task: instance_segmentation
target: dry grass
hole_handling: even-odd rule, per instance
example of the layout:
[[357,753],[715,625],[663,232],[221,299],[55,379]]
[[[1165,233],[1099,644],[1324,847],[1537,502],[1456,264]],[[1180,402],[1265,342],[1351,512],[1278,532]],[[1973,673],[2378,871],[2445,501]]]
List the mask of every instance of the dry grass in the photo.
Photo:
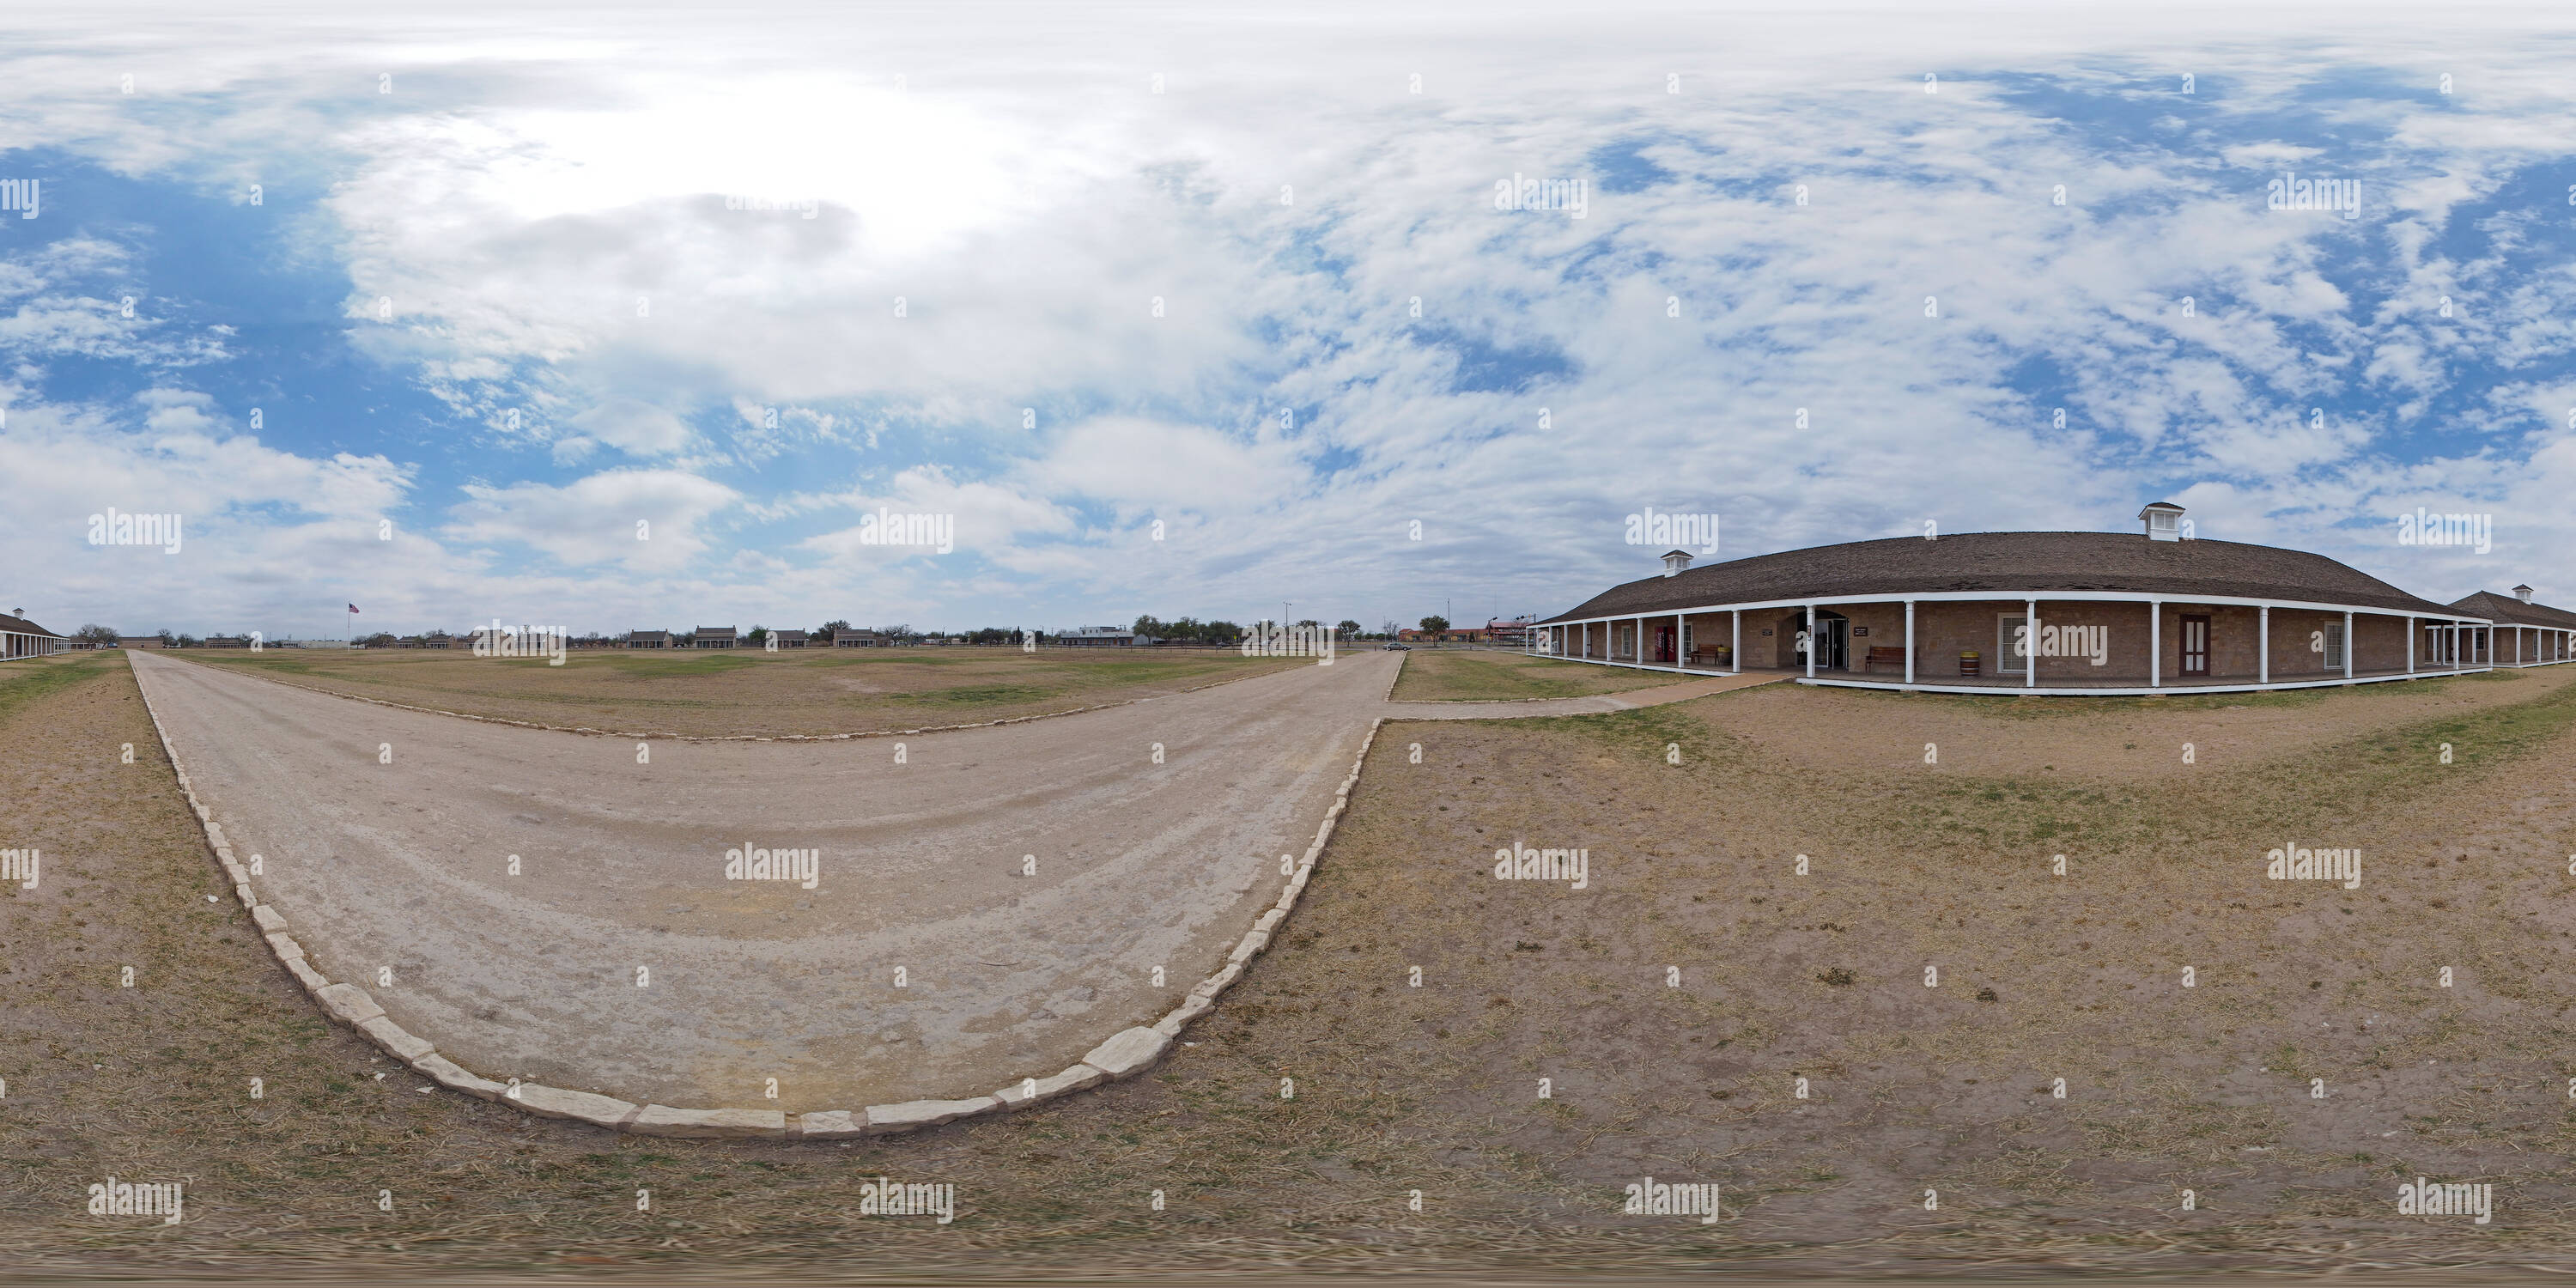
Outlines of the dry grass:
[[1164,694],[1283,669],[1292,659],[1247,658],[1223,649],[1058,650],[1029,653],[998,647],[913,647],[880,649],[576,651],[559,668],[537,659],[479,659],[462,650],[271,651],[191,650],[184,656],[327,691],[434,709],[562,727],[657,735],[704,736],[884,732],[1050,714]]
[[1617,692],[1676,683],[1686,678],[1675,674],[1596,665],[1501,651],[1421,649],[1409,654],[1391,697],[1395,700],[1504,700],[1571,697]]
[[[536,1120],[422,1085],[311,1011],[219,889],[118,660],[66,664],[54,690],[14,704],[0,674],[0,739],[49,754],[0,762],[9,842],[46,846],[43,887],[4,895],[9,1024],[0,1027],[0,1261],[26,1271],[835,1273],[1349,1269],[1508,1273],[1772,1271],[2115,1272],[2549,1263],[2570,1234],[2563,1048],[2566,853],[2576,852],[2576,803],[2558,767],[2576,747],[2576,687],[2535,680],[2514,701],[2278,745],[2223,777],[2085,781],[1918,770],[1822,774],[1730,729],[1759,691],[1613,715],[1535,722],[1389,725],[1314,885],[1279,944],[1156,1074],[1014,1117],[847,1147],[645,1140]],[[2256,845],[2350,836],[2373,854],[2359,891],[2259,881]],[[194,1180],[184,1225],[82,1216],[83,1186],[106,1177]],[[1617,1187],[1642,1174],[1727,1185],[1727,1223],[1620,1217]],[[2496,1225],[2395,1218],[2397,1176],[2497,1181]],[[877,1174],[958,1186],[955,1225],[856,1216],[858,1185]],[[1515,840],[1590,849],[1591,889],[1492,879],[1490,850]],[[1905,720],[1872,695],[1803,690],[1809,729]],[[2479,750],[2441,774],[2413,755],[2429,738]],[[2436,961],[2462,968],[2451,991],[2429,981]],[[2186,959],[2206,969],[2188,993],[2173,972]],[[2068,878],[2046,874],[2056,848],[2076,856]]]

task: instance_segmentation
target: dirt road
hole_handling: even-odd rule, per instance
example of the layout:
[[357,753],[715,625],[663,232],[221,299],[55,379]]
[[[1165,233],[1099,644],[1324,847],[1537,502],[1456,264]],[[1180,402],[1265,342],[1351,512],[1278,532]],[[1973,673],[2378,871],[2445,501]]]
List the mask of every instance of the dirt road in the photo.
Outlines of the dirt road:
[[[240,859],[262,855],[258,897],[280,909],[323,973],[365,986],[394,1020],[473,1071],[665,1104],[810,1110],[985,1093],[1023,1076],[1048,1076],[1120,1028],[1153,1021],[1215,967],[1284,883],[1277,861],[1309,843],[1385,694],[1396,659],[1370,653],[1081,716],[911,738],[796,744],[632,742],[501,726],[361,704],[135,650],[135,677]],[[726,878],[728,851],[812,851],[817,882]]]

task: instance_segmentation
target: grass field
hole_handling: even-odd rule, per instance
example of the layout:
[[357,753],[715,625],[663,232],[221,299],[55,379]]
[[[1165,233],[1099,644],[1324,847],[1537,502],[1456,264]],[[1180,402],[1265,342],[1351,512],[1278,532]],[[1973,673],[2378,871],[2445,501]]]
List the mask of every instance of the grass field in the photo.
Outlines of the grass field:
[[1422,649],[1407,654],[1403,671],[1391,696],[1396,700],[1502,700],[1569,697],[1619,692],[1680,682],[1688,677],[1665,673],[1601,666],[1499,651]]
[[[1611,716],[1387,725],[1311,889],[1277,944],[1153,1075],[1009,1117],[847,1147],[622,1138],[436,1092],[312,1010],[221,892],[120,660],[110,654],[0,674],[0,739],[43,754],[0,760],[8,843],[45,846],[43,886],[0,893],[9,1024],[0,1027],[0,1264],[97,1272],[723,1269],[786,1276],[912,1267],[1424,1271],[2161,1271],[2557,1264],[2571,1234],[2568,857],[2576,852],[2576,668],[2277,702],[2086,708],[1771,687]],[[81,1215],[85,1184],[189,1178],[189,1219],[178,1227]],[[2395,1185],[2416,1175],[2496,1184],[2496,1223],[2397,1217]],[[857,1186],[876,1175],[957,1185],[956,1223],[857,1216]],[[1728,1220],[1621,1216],[1620,1186],[1643,1177],[1724,1184]],[[2286,842],[2363,848],[2361,887],[2263,880],[2261,851]],[[1492,850],[1516,843],[1588,850],[1588,888],[1492,877]]]
[[183,656],[324,690],[441,710],[555,726],[631,733],[700,736],[885,732],[1055,713],[1171,692],[1285,668],[1293,659],[1247,658],[1226,650],[1056,651],[1027,654],[1008,648],[915,648],[882,649],[718,650],[570,652],[563,667],[535,659],[482,659],[460,650],[273,651],[191,650]]

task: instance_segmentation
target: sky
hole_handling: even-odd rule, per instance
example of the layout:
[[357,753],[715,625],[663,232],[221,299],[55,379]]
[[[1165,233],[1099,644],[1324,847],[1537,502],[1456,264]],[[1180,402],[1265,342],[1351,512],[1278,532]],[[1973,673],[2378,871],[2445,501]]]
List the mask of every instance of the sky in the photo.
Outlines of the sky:
[[[1719,517],[1718,559],[1926,530],[2132,530],[2146,501],[2185,505],[2199,536],[2318,550],[2436,601],[2528,581],[2543,601],[2576,606],[2576,9],[2347,4],[2188,6],[1057,4],[617,6],[500,6],[23,5],[0,15],[0,184],[35,182],[35,209],[0,209],[0,599],[46,626],[303,636],[438,629],[498,620],[602,631],[732,624],[1064,627],[1180,617],[1381,622],[1554,612],[1660,567],[1626,522],[1647,510]],[[2402,544],[2397,519],[2418,510],[2493,516],[2490,550]],[[2272,209],[2271,184],[2330,179],[2351,210]],[[109,514],[179,516],[178,543],[117,544]],[[947,517],[938,545],[880,544],[878,515]]]

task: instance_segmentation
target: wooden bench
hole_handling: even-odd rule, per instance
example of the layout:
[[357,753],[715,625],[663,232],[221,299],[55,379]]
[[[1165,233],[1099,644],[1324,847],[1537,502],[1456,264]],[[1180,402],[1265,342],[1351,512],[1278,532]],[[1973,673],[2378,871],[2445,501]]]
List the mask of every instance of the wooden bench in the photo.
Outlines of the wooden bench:
[[1867,651],[1864,661],[1864,671],[1878,664],[1885,663],[1902,668],[1906,662],[1906,650],[1900,646],[1871,646]]

